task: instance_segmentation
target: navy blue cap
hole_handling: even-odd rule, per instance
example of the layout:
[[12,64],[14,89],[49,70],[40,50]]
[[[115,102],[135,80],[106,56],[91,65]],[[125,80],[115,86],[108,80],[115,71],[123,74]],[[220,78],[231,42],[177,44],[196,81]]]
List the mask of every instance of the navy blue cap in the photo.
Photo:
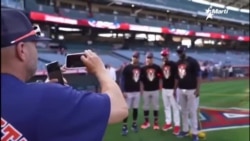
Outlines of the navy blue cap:
[[133,52],[133,55],[132,56],[136,58],[139,58],[140,57],[140,53],[137,51]]
[[40,28],[37,26],[34,27],[27,16],[26,16],[24,12],[20,10],[8,8],[2,8],[1,6],[1,48],[6,47],[19,42],[35,41],[48,41],[51,39],[39,36],[41,35],[41,33]]
[[149,58],[153,58],[154,56],[152,52],[147,52],[146,57]]
[[184,45],[181,45],[177,46],[177,47],[176,51],[179,52],[185,52],[185,51],[187,47]]

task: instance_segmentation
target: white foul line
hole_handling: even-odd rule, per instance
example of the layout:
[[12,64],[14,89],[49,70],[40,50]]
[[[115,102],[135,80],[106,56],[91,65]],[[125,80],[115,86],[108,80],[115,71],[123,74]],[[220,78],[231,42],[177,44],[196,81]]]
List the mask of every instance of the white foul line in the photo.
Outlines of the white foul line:
[[227,127],[223,127],[208,129],[202,129],[201,131],[209,132],[212,131],[225,130],[233,129],[244,128],[249,128],[249,125],[244,125],[240,126],[235,126]]
[[209,109],[214,110],[228,110],[232,109],[245,111],[249,111],[249,109],[245,108],[232,107],[228,108],[224,107],[225,108],[221,107],[213,107],[203,106],[199,106],[199,108]]

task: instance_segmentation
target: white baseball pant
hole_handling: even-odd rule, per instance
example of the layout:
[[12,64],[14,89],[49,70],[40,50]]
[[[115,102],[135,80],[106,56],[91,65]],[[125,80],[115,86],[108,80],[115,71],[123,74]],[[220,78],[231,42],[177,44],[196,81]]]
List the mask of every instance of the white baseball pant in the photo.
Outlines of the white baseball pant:
[[[180,95],[180,90],[181,89],[177,88],[176,93],[176,100],[179,105],[180,101],[180,97],[179,99]],[[199,107],[200,97],[197,97],[196,100],[196,105],[197,111]]]
[[127,96],[126,100],[127,104],[130,109],[133,108],[134,109],[138,109],[139,108],[140,100],[140,92],[125,92],[126,96]]
[[[172,124],[172,113],[173,111],[173,117],[174,125],[176,126],[180,126],[180,112],[178,106],[178,104],[173,94],[174,90],[172,89],[162,89],[162,96],[164,105],[165,119],[165,123],[168,124]],[[171,111],[172,108],[172,112]]]
[[[177,101],[179,107],[180,105],[180,101],[179,99],[180,95],[179,97],[180,93],[180,89],[178,88],[177,87],[176,94],[176,99]],[[196,100],[196,106],[195,106],[198,112],[200,111],[198,111],[199,107],[200,97],[197,97]],[[188,122],[190,127],[191,126],[191,122],[189,117]],[[199,112],[198,114],[198,118],[197,118],[199,123],[199,119],[198,120],[199,117]]]
[[[197,97],[196,100],[195,106],[197,111],[197,117],[198,115],[197,119],[198,121],[199,122],[199,114],[200,114],[198,110],[199,110],[199,99],[201,98]],[[188,121],[189,123],[190,128],[192,124],[190,119],[190,117]],[[198,123],[198,125],[200,124]]]
[[153,108],[153,110],[159,110],[159,90],[155,90],[157,91],[144,91],[143,94],[143,102],[144,100],[143,105],[143,109],[145,110],[149,110],[150,108],[150,104],[152,104]]
[[179,94],[181,109],[182,126],[182,130],[185,132],[188,132],[189,130],[189,117],[190,115],[191,128],[191,132],[194,134],[198,134],[198,125],[197,108],[197,99],[195,95],[194,96],[195,89],[190,90],[180,89]]
[[199,108],[200,97],[197,97],[196,100],[196,110],[200,109]]

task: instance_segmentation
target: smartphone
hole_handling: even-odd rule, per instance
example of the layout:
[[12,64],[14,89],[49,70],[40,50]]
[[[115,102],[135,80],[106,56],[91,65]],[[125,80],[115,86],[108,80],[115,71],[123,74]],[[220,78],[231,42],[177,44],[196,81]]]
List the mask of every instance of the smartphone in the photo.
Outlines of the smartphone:
[[81,68],[86,66],[84,64],[81,60],[81,56],[85,54],[82,53],[76,53],[72,54],[67,54],[66,57],[65,65],[66,63],[66,68]]
[[52,62],[48,64],[46,64],[48,75],[49,79],[57,79],[60,84],[64,85],[63,77],[62,74],[59,63],[56,61],[54,62]]

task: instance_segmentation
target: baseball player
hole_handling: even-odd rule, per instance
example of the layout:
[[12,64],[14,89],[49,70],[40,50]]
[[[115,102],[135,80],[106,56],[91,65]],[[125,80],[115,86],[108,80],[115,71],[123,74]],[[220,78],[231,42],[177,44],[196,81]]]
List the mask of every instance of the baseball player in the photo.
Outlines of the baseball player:
[[[123,92],[125,96],[128,106],[131,109],[133,109],[133,118],[132,127],[131,129],[135,132],[139,131],[138,130],[137,123],[138,112],[138,108],[140,103],[140,85],[141,87],[140,81],[140,77],[141,69],[139,65],[139,52],[134,52],[131,60],[132,60],[130,64],[126,65],[123,70],[122,75]],[[124,136],[126,136],[128,133],[127,120],[129,118],[125,118],[123,121],[122,134]]]
[[143,91],[144,89],[143,96],[143,103],[144,115],[145,121],[141,126],[142,129],[146,129],[150,127],[149,116],[149,112],[150,104],[152,104],[153,108],[154,120],[154,124],[153,129],[155,130],[159,130],[158,119],[159,101],[159,92],[160,82],[162,74],[162,70],[161,67],[153,63],[153,54],[149,52],[149,53],[146,54],[146,65],[142,67],[141,72],[141,76],[142,76],[141,80],[143,85]]
[[[174,127],[173,134],[178,135],[180,131],[180,116],[179,111],[178,104],[176,100],[176,96],[177,80],[177,66],[175,62],[169,60],[169,53],[170,53],[168,49],[163,49],[161,52],[163,63],[162,69],[163,69],[162,85],[163,87],[162,92],[162,96],[164,105],[165,117],[165,124],[162,129],[163,131],[167,131],[173,128],[172,125],[172,114],[170,114],[173,112]],[[172,108],[172,112],[171,111]]]
[[182,126],[182,130],[179,134],[178,137],[182,137],[190,135],[189,134],[189,124],[188,120],[190,115],[191,129],[193,141],[197,141],[199,140],[198,135],[198,128],[197,107],[197,97],[199,96],[200,84],[200,67],[196,59],[186,55],[185,52],[186,47],[184,46],[178,46],[177,49],[177,53],[179,57],[179,61],[177,62],[178,68],[178,86],[180,90],[179,99],[180,97],[181,112]]

